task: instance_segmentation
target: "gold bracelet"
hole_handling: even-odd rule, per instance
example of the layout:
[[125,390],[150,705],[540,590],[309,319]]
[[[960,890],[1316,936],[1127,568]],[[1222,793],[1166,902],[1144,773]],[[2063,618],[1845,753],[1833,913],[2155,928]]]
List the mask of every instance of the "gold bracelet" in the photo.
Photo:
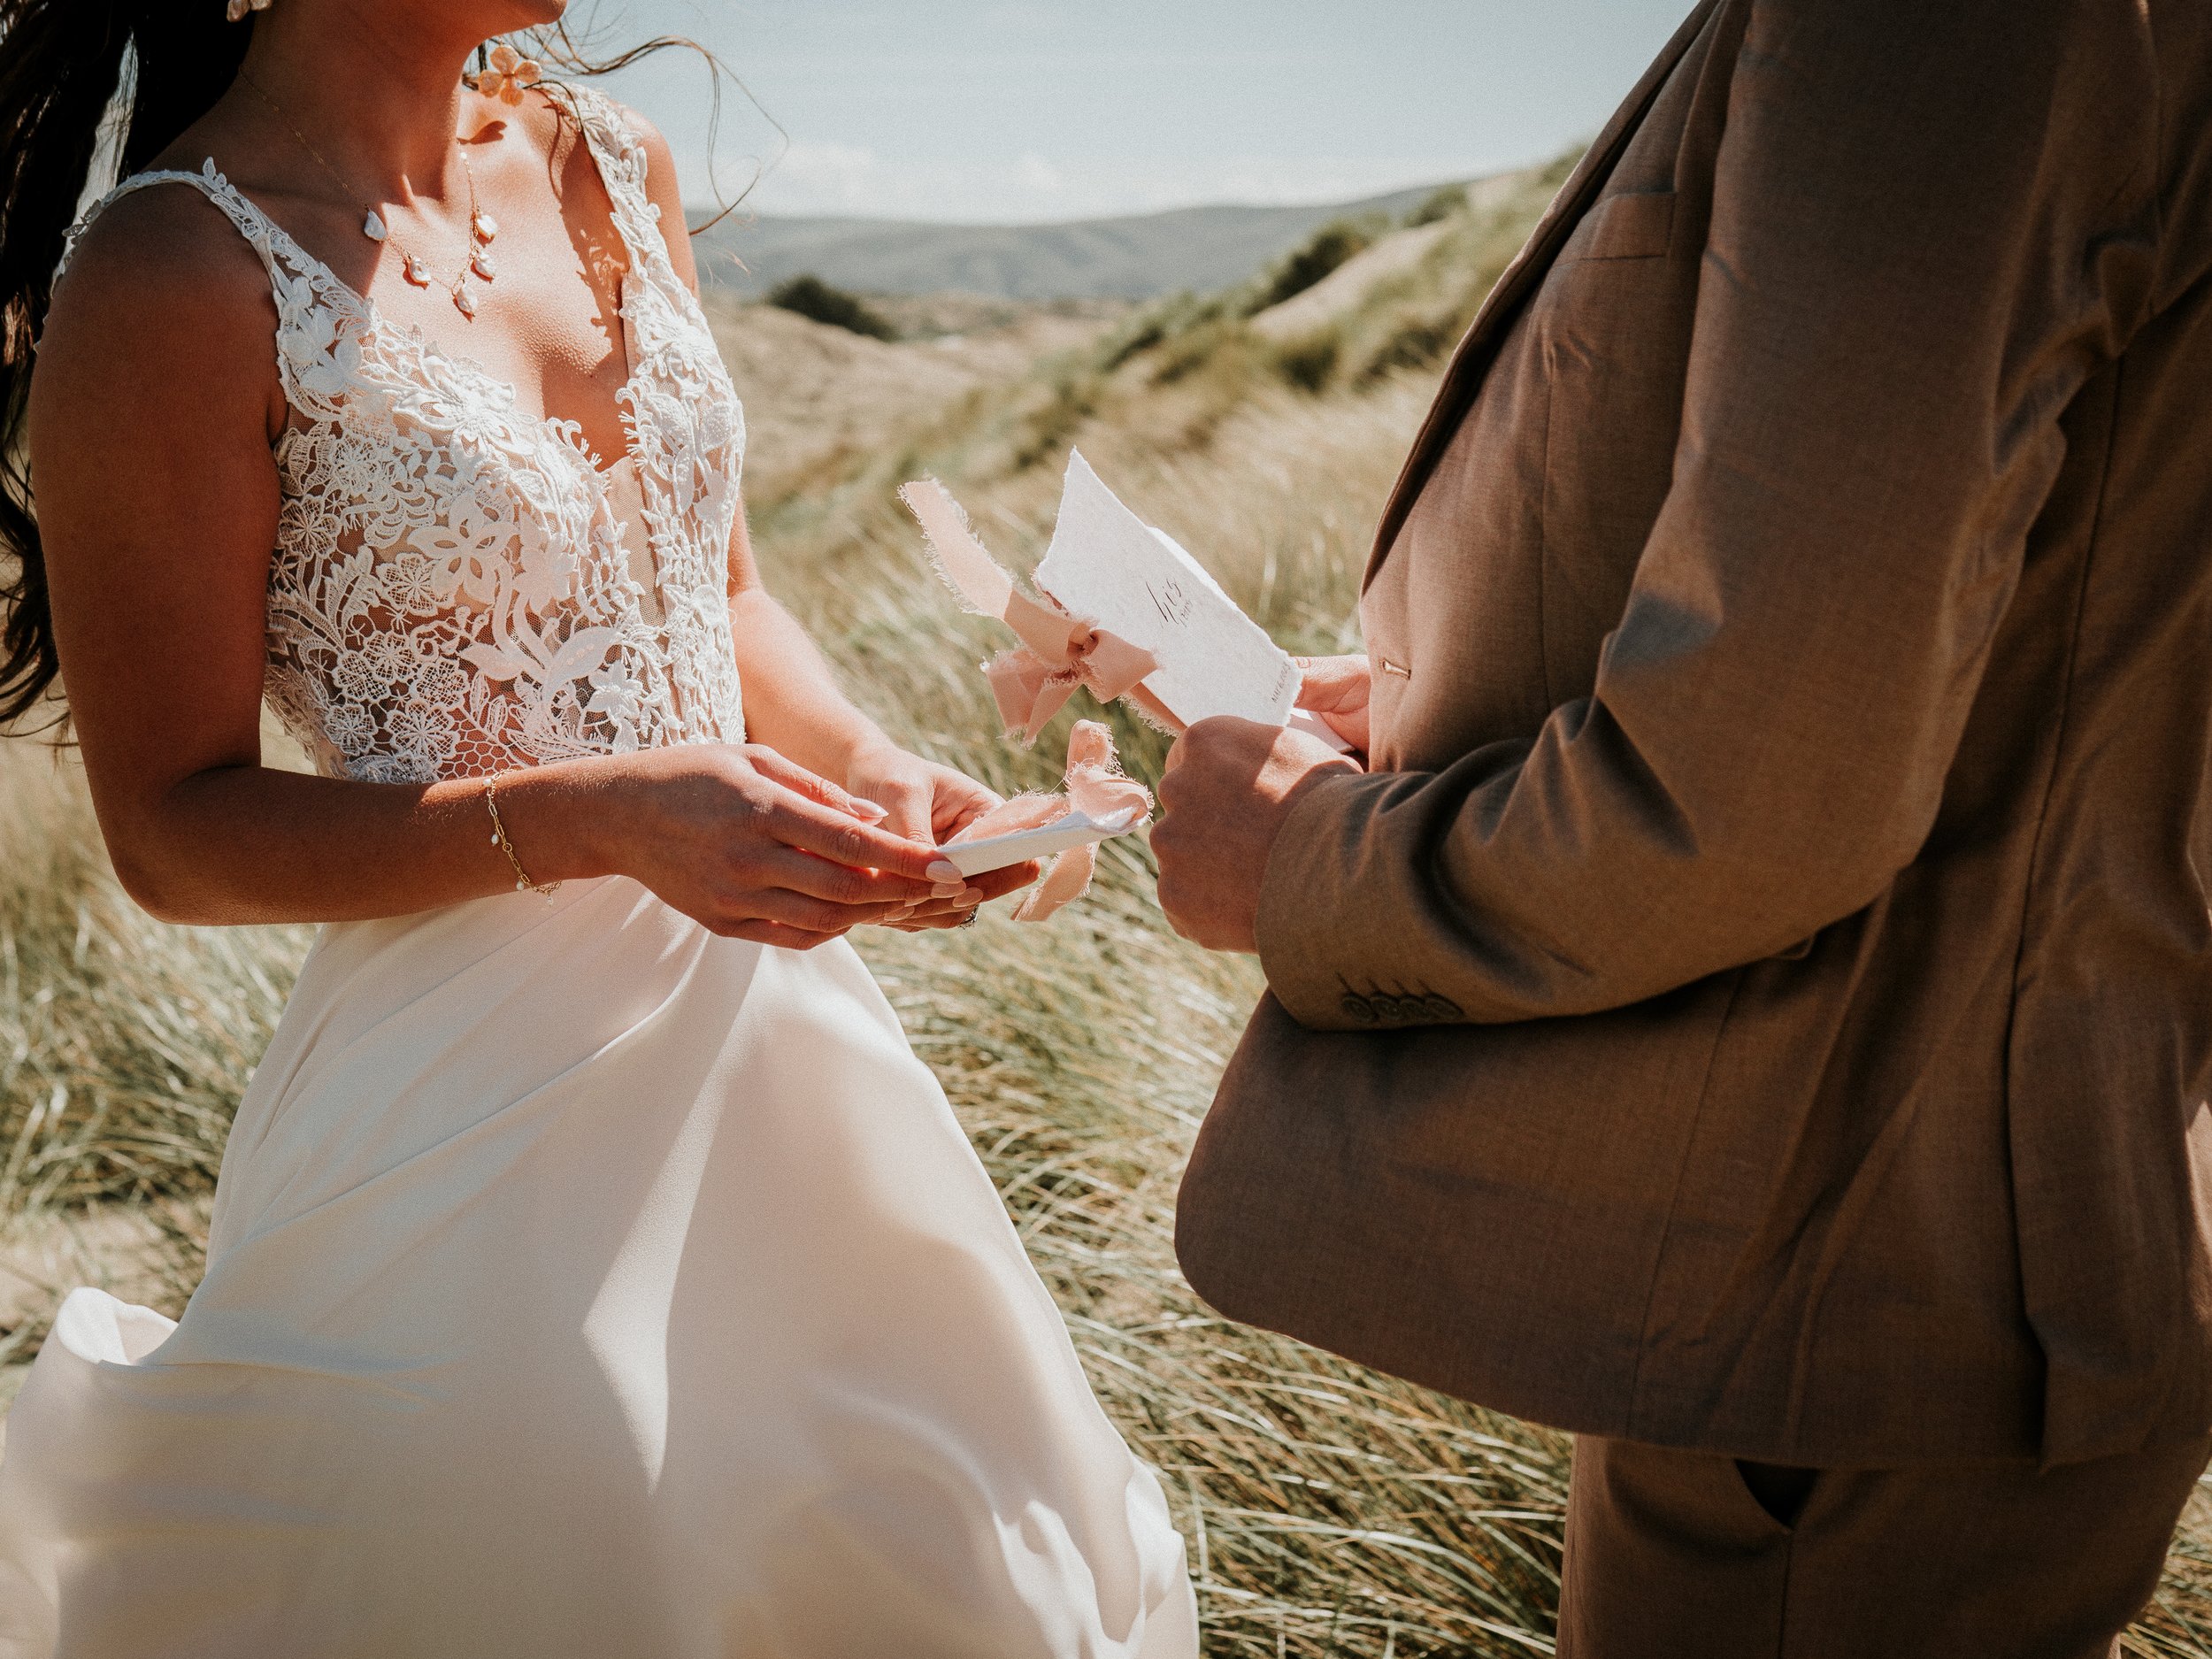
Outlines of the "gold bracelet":
[[511,841],[505,832],[496,803],[495,790],[498,776],[491,773],[484,779],[484,797],[493,826],[491,841],[504,855],[515,875],[515,887],[518,891],[534,891],[549,899],[561,885],[559,881],[545,884],[535,883],[527,874]]

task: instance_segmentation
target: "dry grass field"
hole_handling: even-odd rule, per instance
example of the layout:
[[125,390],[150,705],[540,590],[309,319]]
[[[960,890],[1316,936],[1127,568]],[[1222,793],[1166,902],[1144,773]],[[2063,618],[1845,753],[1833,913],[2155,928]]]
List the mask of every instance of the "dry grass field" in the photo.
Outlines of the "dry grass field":
[[[1110,845],[1094,895],[1044,928],[991,917],[962,933],[868,938],[863,949],[955,1102],[1064,1312],[1108,1410],[1163,1476],[1192,1549],[1210,1655],[1495,1655],[1550,1652],[1568,1449],[1562,1438],[1217,1319],[1176,1273],[1169,1228],[1179,1161],[1259,984],[1249,963],[1207,956],[1171,937],[1152,903],[1147,849],[1135,838]],[[852,691],[903,741],[1010,789],[1047,781],[1064,730],[1026,754],[999,741],[976,662],[999,641],[939,589],[890,492],[904,478],[934,472],[956,489],[1001,557],[1025,569],[1041,551],[1071,442],[1135,504],[1210,564],[1231,592],[1293,649],[1348,646],[1365,539],[1449,343],[1558,180],[1555,169],[1468,209],[1340,288],[1346,309],[1305,306],[1295,331],[1251,326],[1239,296],[1178,301],[1131,314],[1002,321],[976,330],[977,349],[833,338],[798,319],[733,306],[716,315],[755,433],[748,495],[770,581],[821,640]],[[0,751],[0,1200],[16,1275],[0,1282],[0,1361],[28,1360],[59,1291],[87,1278],[176,1310],[196,1279],[203,1216],[227,1121],[307,941],[303,929],[188,931],[151,923],[116,891],[73,772],[21,743]],[[2158,1607],[2130,1639],[2137,1655],[2212,1656],[2212,1555],[2191,1532],[2177,1548]],[[1113,712],[1133,771],[1157,768],[1160,739]]]

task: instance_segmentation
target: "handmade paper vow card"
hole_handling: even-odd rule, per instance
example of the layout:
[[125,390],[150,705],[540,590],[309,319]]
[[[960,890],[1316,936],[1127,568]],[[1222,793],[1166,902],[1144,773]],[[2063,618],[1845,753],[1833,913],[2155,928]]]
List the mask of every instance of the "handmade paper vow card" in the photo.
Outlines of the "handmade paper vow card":
[[1231,715],[1271,725],[1284,725],[1292,711],[1301,677],[1294,664],[1236,604],[1202,566],[1166,534],[1145,524],[1107,488],[1079,451],[1071,455],[1052,541],[1033,580],[1039,589],[1071,613],[1148,652],[1158,665],[1142,682],[1180,726],[1213,716]]

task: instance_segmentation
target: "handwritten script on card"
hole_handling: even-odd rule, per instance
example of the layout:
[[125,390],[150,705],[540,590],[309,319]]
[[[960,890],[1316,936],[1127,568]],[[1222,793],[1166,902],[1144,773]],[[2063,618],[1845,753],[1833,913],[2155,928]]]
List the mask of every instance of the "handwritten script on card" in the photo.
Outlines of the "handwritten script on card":
[[1110,490],[1079,452],[1071,455],[1052,542],[1033,576],[1036,586],[1063,607],[1153,654],[1160,665],[1144,685],[1181,724],[1225,714],[1279,726],[1290,717],[1301,678],[1295,664],[1248,617],[1195,560],[1167,534],[1144,523]]

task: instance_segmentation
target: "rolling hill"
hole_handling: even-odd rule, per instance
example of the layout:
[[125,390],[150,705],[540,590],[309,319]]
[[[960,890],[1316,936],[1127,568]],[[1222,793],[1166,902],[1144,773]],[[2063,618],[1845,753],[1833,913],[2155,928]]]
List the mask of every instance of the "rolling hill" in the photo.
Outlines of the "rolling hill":
[[1015,300],[1078,298],[1145,299],[1182,291],[1202,292],[1225,288],[1283,254],[1330,220],[1376,213],[1395,218],[1425,201],[1436,187],[1425,186],[1352,202],[1292,206],[1208,205],[1145,215],[1035,225],[980,226],[849,218],[785,218],[735,213],[697,239],[703,278],[715,285],[754,298],[794,274],[810,273],[838,287],[871,294],[914,295],[956,291]]

